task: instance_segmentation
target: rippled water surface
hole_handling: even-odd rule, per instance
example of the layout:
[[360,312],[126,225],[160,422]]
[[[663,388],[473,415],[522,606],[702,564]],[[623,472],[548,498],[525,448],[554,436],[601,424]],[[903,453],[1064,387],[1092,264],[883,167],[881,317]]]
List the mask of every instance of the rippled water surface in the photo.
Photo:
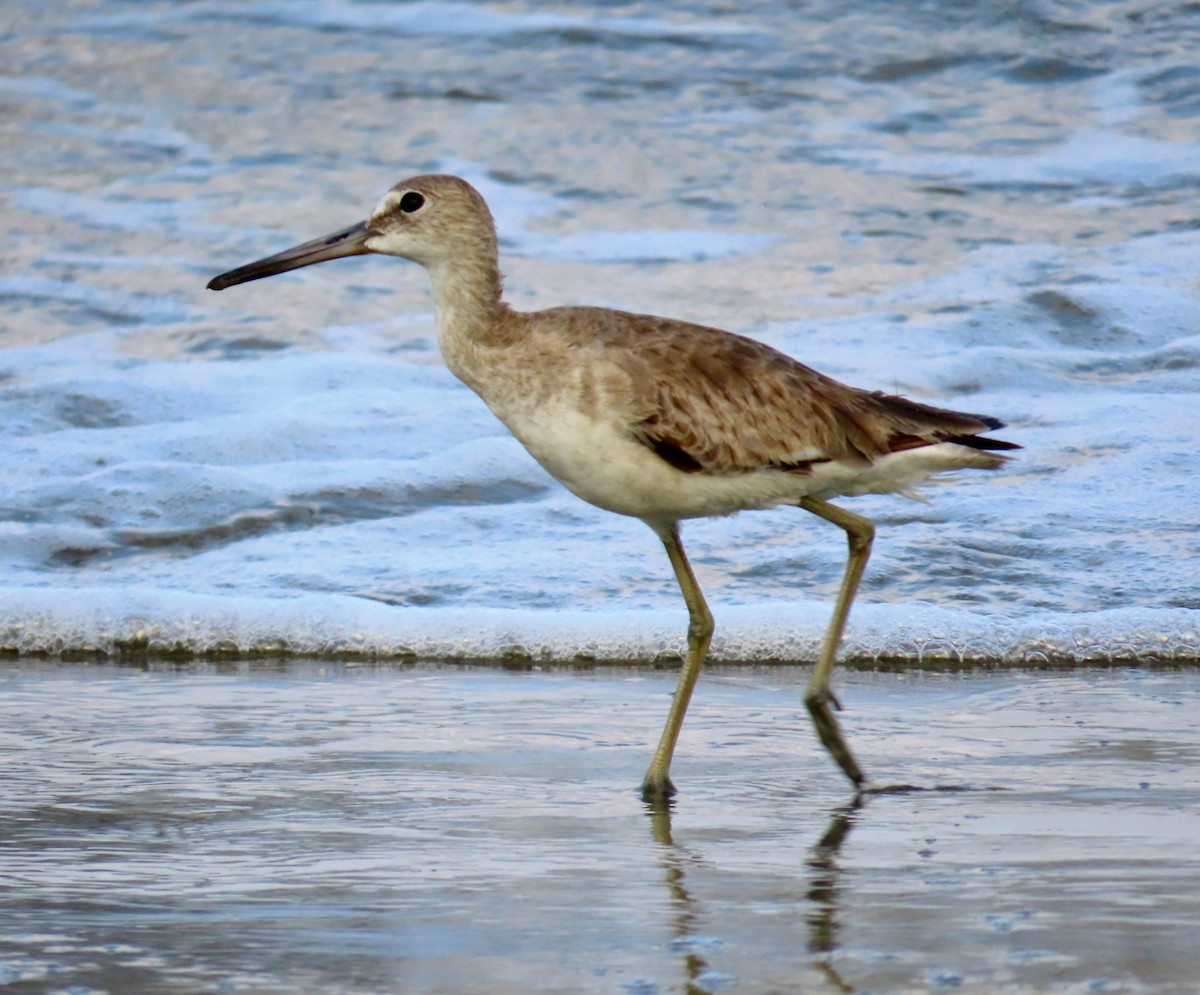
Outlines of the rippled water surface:
[[[417,171],[456,171],[480,186],[498,217],[509,298],[520,308],[583,302],[677,316],[753,334],[848,382],[1002,417],[1024,450],[1007,470],[930,487],[931,506],[889,497],[853,501],[882,528],[847,645],[858,658],[985,663],[1196,661],[1199,560],[1196,525],[1198,342],[1196,162],[1200,162],[1200,18],[1193,5],[1127,2],[631,4],[210,0],[155,5],[121,0],[8,3],[0,47],[6,246],[0,382],[0,647],[17,652],[264,651],[314,655],[576,658],[649,661],[678,651],[684,627],[678,593],[657,541],[641,526],[583,506],[545,475],[439,360],[424,272],[396,260],[356,258],[212,295],[206,280],[231,266],[362,219],[389,185]],[[785,510],[690,525],[686,538],[719,620],[715,653],[726,660],[811,659],[841,568],[843,540],[808,516]]]
[[[0,40],[0,216],[6,233],[0,300],[0,991],[17,993],[914,992],[1186,993],[1197,990],[1197,675],[1200,620],[1198,513],[1200,16],[1195,4],[1076,0],[1012,2],[511,3],[232,0],[6,0]],[[440,362],[425,273],[393,259],[352,259],[212,295],[203,286],[217,272],[362,219],[391,183],[419,171],[455,171],[480,187],[497,215],[508,298],[520,309],[581,302],[675,316],[751,334],[847,382],[1002,418],[1023,450],[1007,470],[929,487],[930,505],[883,497],[853,501],[880,533],[847,634],[846,655],[862,666],[976,668],[972,674],[839,673],[847,730],[870,774],[924,789],[851,800],[799,707],[802,671],[717,668],[701,681],[672,773],[683,791],[672,814],[646,812],[635,791],[667,707],[687,618],[659,544],[643,526],[585,507],[548,478]],[[812,661],[841,572],[845,541],[793,509],[689,525],[685,538],[717,619],[714,657],[741,663]],[[396,663],[429,659],[643,664],[645,669],[465,670]],[[144,663],[183,660],[260,655],[257,664]]]
[[932,790],[869,797],[859,808],[813,736],[799,702],[803,675],[791,669],[716,669],[701,683],[673,772],[681,792],[670,816],[648,814],[636,791],[674,681],[671,673],[619,669],[555,672],[360,667],[318,663],[122,667],[19,663],[0,667],[4,712],[0,801],[0,990],[16,992],[601,992],[1194,992],[1196,919],[1200,914],[1196,716],[1200,686],[1194,673],[1109,672],[856,676],[845,681],[846,726],[869,773],[883,783],[907,783]]

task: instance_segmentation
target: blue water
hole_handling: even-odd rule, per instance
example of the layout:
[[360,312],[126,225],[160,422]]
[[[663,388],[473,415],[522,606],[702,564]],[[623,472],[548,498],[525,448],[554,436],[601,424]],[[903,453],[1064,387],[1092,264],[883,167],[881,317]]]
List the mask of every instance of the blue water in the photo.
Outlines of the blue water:
[[[27,992],[449,993],[898,992],[1182,994],[1195,991],[1197,672],[1117,668],[1112,663],[1195,663],[1200,642],[1199,424],[1200,14],[1194,5],[1056,0],[985,4],[819,0],[728,5],[469,3],[8,0],[0,33],[0,209],[6,234],[0,290],[0,654],[44,653],[0,663],[0,990]],[[519,308],[588,303],[676,316],[752,334],[847,382],[1001,417],[1023,449],[1008,469],[929,486],[930,505],[881,496],[846,502],[880,524],[875,551],[846,637],[846,655],[866,664],[980,665],[977,673],[839,673],[845,730],[871,778],[931,790],[874,796],[856,809],[800,705],[804,669],[711,669],[696,694],[672,770],[681,793],[671,817],[646,812],[636,791],[671,696],[687,618],[658,541],[641,525],[584,506],[546,476],[440,362],[425,274],[399,261],[360,257],[212,295],[203,285],[220,271],[360,220],[394,181],[433,169],[463,174],[485,193],[499,222],[508,297]],[[784,510],[689,524],[684,537],[717,619],[715,658],[750,663],[813,658],[839,581],[845,539],[807,514]],[[432,657],[508,662],[513,672],[407,663]],[[1103,663],[1105,670],[987,672],[986,666]],[[233,664],[193,659],[205,653],[309,656]]]
[[570,673],[310,661],[135,666],[1,661],[3,784],[0,806],[0,992],[158,993],[537,995],[728,992],[928,992],[1183,995],[1194,992],[1200,881],[1196,852],[1199,681],[1195,671],[844,675],[845,724],[870,775],[931,790],[877,795],[851,807],[846,782],[814,737],[801,702],[803,668],[723,668],[707,674],[690,711],[672,773],[681,790],[674,813],[648,817],[636,790],[675,681],[673,672],[609,667]]
[[[582,505],[547,477],[439,361],[424,273],[397,260],[352,259],[215,295],[203,289],[212,274],[361,219],[390,184],[417,171],[456,171],[481,187],[499,220],[509,298],[522,309],[585,302],[682,317],[752,334],[845,381],[1002,417],[1024,450],[1008,470],[928,487],[929,505],[884,496],[848,502],[880,523],[880,537],[846,640],[857,659],[989,663],[1195,661],[1200,632],[1197,503],[1200,367],[1196,163],[1200,161],[1200,17],[1191,7],[1124,3],[889,3],[661,7],[208,1],[183,3],[9,3],[3,46],[6,168],[0,181],[7,241],[0,382],[0,648],[22,652],[223,651],[650,660],[680,652],[687,618],[664,556],[648,529]],[[844,539],[809,516],[785,510],[691,524],[684,535],[718,620],[714,656],[728,660],[811,659],[841,570]]]

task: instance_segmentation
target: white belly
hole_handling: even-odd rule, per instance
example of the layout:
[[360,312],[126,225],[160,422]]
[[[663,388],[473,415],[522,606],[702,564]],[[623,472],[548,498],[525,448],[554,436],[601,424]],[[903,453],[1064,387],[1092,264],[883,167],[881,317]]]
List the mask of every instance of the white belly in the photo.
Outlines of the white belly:
[[646,446],[629,437],[619,426],[597,421],[574,410],[555,407],[505,421],[510,430],[549,473],[583,500],[611,512],[652,521],[667,521],[720,515],[796,501],[808,491],[802,478],[777,471],[723,476],[682,472],[667,463]]
[[531,411],[497,413],[520,442],[546,470],[580,498],[603,509],[656,524],[796,503],[806,495],[823,499],[872,493],[897,493],[920,500],[912,489],[937,473],[969,467],[994,468],[994,456],[967,447],[944,443],[890,453],[872,462],[817,461],[807,473],[767,469],[754,472],[722,475],[678,470],[628,434],[622,425],[595,419],[568,405],[548,404]]

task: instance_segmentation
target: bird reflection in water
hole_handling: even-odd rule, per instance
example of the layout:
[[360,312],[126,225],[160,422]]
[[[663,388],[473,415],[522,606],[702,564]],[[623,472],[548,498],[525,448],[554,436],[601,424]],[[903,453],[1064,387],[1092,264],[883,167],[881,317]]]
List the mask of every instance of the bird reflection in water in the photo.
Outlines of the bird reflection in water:
[[[688,886],[687,870],[704,862],[702,855],[679,844],[673,839],[670,801],[646,803],[653,839],[658,848],[669,897],[671,946],[684,954],[685,991],[690,995],[709,995],[716,971],[704,954],[719,946],[719,940],[704,937],[699,931],[706,917],[702,914],[702,903]],[[864,803],[860,796],[849,804],[835,809],[824,832],[812,847],[805,863],[811,874],[805,896],[811,904],[805,917],[808,949],[815,957],[812,965],[836,991],[848,993],[856,990],[838,974],[828,957],[837,950],[842,871],[837,859]]]

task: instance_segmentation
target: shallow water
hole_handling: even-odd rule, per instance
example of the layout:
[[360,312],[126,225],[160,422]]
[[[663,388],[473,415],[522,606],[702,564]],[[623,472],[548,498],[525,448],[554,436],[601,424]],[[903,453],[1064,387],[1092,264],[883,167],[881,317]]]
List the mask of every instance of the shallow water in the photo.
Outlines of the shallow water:
[[930,790],[871,796],[854,808],[845,783],[816,743],[799,702],[803,673],[790,669],[714,669],[701,682],[673,771],[681,792],[670,815],[650,815],[635,792],[665,711],[675,675],[652,670],[545,671],[339,665],[331,663],[81,666],[20,661],[0,665],[3,767],[0,801],[0,990],[18,992],[589,992],[643,995],[672,992],[1194,992],[1200,867],[1196,860],[1199,677],[1194,672],[1092,671],[954,675],[847,675],[842,681],[847,731],[874,778]]
[[[872,796],[858,808],[807,726],[797,671],[722,668],[704,676],[673,771],[682,793],[669,819],[646,812],[636,791],[675,681],[665,669],[479,670],[351,665],[337,658],[673,661],[687,619],[660,549],[646,529],[582,506],[546,477],[439,362],[425,275],[396,261],[357,259],[213,296],[202,288],[214,273],[362,218],[389,184],[418,171],[457,171],[482,188],[498,217],[509,298],[520,308],[583,302],[672,315],[752,334],[848,382],[1003,417],[1024,449],[1010,470],[930,488],[931,507],[882,497],[854,502],[881,527],[845,652],[865,664],[1195,663],[1200,644],[1196,394],[1200,391],[1197,170],[1200,159],[1200,18],[1193,5],[1052,0],[994,5],[911,2],[561,5],[344,0],[8,1],[0,41],[0,214],[7,236],[0,300],[0,651],[42,655],[0,664],[0,989],[15,992],[928,992],[1195,992],[1198,677],[1168,670],[840,676],[848,733],[874,776],[934,790]],[[686,538],[719,624],[713,655],[733,661],[811,660],[827,618],[845,544],[792,510],[692,525]],[[46,658],[250,652],[322,657],[283,664],[71,665]]]
[[[1196,166],[1200,159],[1200,17],[1192,5],[1051,0],[993,5],[905,2],[650,5],[262,0],[145,4],[131,0],[10,1],[0,47],[3,148],[0,214],[9,237],[0,288],[0,649],[33,653],[262,651],[330,655],[642,660],[678,653],[686,622],[658,542],[641,526],[583,506],[549,479],[439,362],[425,274],[395,260],[356,259],[212,295],[203,286],[216,272],[363,218],[389,184],[418,171],[457,171],[480,185],[498,216],[509,297],[520,308],[584,302],[673,315],[753,334],[848,382],[1002,417],[1024,449],[1009,470],[930,487],[931,506],[886,497],[853,502],[882,527],[847,643],[859,658],[980,663],[1195,661],[1199,636],[1195,478],[1200,477]],[[724,660],[812,659],[841,567],[843,539],[807,516],[783,511],[690,525],[685,536],[719,621],[715,653]]]

